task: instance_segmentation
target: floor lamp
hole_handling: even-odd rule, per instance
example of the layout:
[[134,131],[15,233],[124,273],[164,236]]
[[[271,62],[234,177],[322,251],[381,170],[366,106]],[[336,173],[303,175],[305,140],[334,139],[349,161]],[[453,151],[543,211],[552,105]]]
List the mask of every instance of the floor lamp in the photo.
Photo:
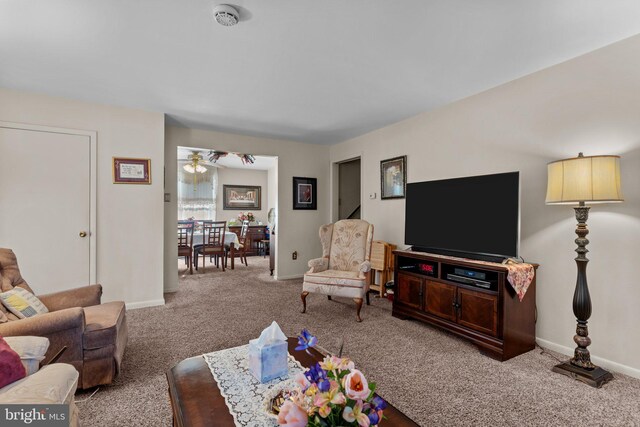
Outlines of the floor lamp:
[[573,339],[577,346],[570,361],[559,364],[552,368],[554,372],[560,373],[584,382],[596,388],[613,378],[612,374],[604,369],[593,364],[587,347],[592,343],[588,333],[587,322],[591,314],[591,304],[586,275],[587,257],[588,231],[586,223],[590,207],[585,204],[598,203],[622,202],[620,171],[620,156],[597,156],[585,157],[581,152],[578,157],[548,163],[548,182],[546,204],[569,204],[574,206],[577,223],[576,233],[578,237],[575,241],[577,245],[576,251],[578,255],[575,259],[577,266],[577,280],[573,300],[573,311],[577,321],[576,334]]

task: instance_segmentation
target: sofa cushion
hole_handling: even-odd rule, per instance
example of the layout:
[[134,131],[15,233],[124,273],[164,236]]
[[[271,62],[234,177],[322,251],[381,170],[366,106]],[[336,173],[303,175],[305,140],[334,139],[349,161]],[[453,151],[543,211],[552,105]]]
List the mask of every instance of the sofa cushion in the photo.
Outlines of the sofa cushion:
[[21,361],[19,354],[11,348],[7,342],[0,336],[0,388],[4,387],[21,379],[26,376],[26,370]]
[[83,345],[84,349],[97,349],[111,345],[115,345],[118,331],[123,321],[125,314],[125,306],[123,301],[116,301],[94,306],[84,308],[86,325],[83,340]]
[[0,302],[12,313],[21,319],[34,316],[38,314],[42,314],[50,312],[47,308],[37,297],[27,290],[22,288],[17,287],[13,289],[2,293],[0,293]]
[[71,365],[64,363],[55,363],[50,365],[45,366],[37,372],[0,389],[0,403],[5,404],[31,404],[35,403],[44,404],[72,404],[77,385],[79,375],[77,370]]
[[10,347],[19,355],[23,365],[26,370],[28,376],[38,371],[40,362],[44,359],[50,343],[48,338],[35,336],[16,336],[14,337],[6,337],[5,340]]
[[340,286],[358,288],[363,288],[365,284],[365,279],[360,277],[358,271],[325,270],[317,273],[308,273],[304,275],[304,282],[309,283]]

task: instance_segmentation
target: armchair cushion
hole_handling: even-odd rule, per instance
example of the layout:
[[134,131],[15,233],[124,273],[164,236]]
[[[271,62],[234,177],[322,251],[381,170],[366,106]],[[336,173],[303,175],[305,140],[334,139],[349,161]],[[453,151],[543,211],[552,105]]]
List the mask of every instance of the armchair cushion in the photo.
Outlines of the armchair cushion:
[[359,275],[359,272],[350,271],[328,270],[318,272],[316,273],[309,273],[305,274],[304,279],[305,283],[309,283],[346,286],[356,288],[363,288],[365,279]]
[[308,265],[310,269],[307,273],[314,273],[323,271],[328,269],[328,262],[329,262],[328,258],[322,257],[324,258],[319,258],[311,259],[308,263]]
[[84,329],[84,310],[80,307],[75,307],[44,314],[16,321],[11,321],[0,325],[0,335],[7,336],[22,336],[27,335],[48,336],[57,332],[72,329],[79,329],[81,334]]
[[5,340],[10,347],[19,355],[22,363],[26,370],[27,375],[30,375],[38,371],[40,362],[45,358],[45,355],[49,347],[49,339],[44,337],[32,336],[17,336],[15,337],[6,337]]
[[37,297],[27,290],[18,287],[5,292],[0,293],[0,302],[12,313],[20,319],[34,316],[38,314],[43,314],[49,311],[47,308]]

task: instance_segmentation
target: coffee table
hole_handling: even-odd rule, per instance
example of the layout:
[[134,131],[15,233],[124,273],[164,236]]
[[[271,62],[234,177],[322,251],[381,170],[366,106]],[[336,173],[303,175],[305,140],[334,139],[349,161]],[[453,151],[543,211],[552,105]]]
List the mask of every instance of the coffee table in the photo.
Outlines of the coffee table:
[[[203,357],[198,356],[181,361],[167,372],[170,400],[173,412],[173,425],[180,427],[184,426],[213,427],[235,427],[234,421],[222,396],[216,382]],[[416,423],[390,404],[384,412],[387,419],[378,424],[383,427],[419,427]],[[297,338],[288,338],[289,353],[295,357],[304,367],[309,367],[322,360],[324,356],[318,350],[310,349],[312,355],[299,351],[294,350],[297,344]]]

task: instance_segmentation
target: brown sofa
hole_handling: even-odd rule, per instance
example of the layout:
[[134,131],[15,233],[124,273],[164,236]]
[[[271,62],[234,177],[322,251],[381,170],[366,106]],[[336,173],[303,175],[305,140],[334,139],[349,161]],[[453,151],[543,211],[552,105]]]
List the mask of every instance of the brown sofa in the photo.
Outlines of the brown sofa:
[[[44,361],[48,362],[64,345],[68,347],[58,362],[69,363],[77,369],[79,374],[79,387],[84,389],[100,385],[111,383],[120,370],[122,359],[128,336],[124,303],[120,301],[101,304],[102,287],[98,284],[45,295],[37,295],[50,312],[20,320],[0,304],[0,308],[9,320],[0,324],[0,336],[26,336],[31,335],[47,337],[51,342]],[[4,292],[18,286],[34,293],[21,276],[15,255],[12,250],[0,248],[0,290]]]

